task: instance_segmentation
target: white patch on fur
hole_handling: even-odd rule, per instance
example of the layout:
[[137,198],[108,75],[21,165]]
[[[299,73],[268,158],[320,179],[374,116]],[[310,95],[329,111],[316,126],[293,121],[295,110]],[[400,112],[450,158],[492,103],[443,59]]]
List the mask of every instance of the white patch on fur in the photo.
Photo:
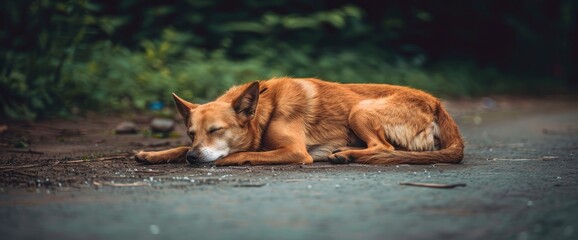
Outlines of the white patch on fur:
[[363,109],[372,108],[378,109],[383,108],[383,106],[387,103],[388,99],[389,98],[379,98],[377,99],[369,99],[363,100],[358,103],[358,107]]
[[411,151],[431,151],[436,150],[435,140],[435,136],[439,136],[439,128],[435,122],[421,131],[416,133],[409,128],[403,125],[389,126],[385,126],[386,135],[389,140]]
[[229,155],[230,148],[226,142],[222,140],[218,140],[211,146],[205,146],[200,148],[199,151],[199,160],[202,162],[209,162],[217,160],[228,155]]
[[438,125],[436,122],[433,122],[432,124],[432,128],[433,136],[435,137],[439,137],[437,138],[441,137],[441,133]]
[[[313,83],[305,79],[296,79],[295,82],[300,86],[304,93],[303,95],[306,100],[305,109],[305,114],[303,114],[303,117],[308,118],[313,116],[313,114],[317,112],[316,107],[317,109],[318,101],[317,97],[318,95],[318,86]],[[306,143],[315,142],[315,141],[311,139],[312,133],[317,127],[307,124],[305,126],[306,129],[305,138]],[[307,119],[304,121],[308,122],[315,121],[312,119]]]
[[371,106],[373,105],[371,104],[375,101],[374,100],[368,99],[369,100],[364,100],[359,102],[359,104],[358,104],[360,108],[367,108]]
[[409,148],[409,143],[411,138],[412,140],[411,132],[406,126],[402,125],[396,125],[394,126],[384,126],[387,138],[391,141],[396,143],[406,148]]
[[318,93],[317,88],[317,87],[315,84],[303,79],[296,79],[296,80],[305,92],[307,99],[310,100],[316,97]]

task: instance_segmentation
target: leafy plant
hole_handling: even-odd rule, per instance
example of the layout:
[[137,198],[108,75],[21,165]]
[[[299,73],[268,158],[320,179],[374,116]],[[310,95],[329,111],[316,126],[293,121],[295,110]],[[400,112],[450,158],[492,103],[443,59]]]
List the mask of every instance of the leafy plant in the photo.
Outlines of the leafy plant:
[[[159,101],[171,106],[170,91],[196,102],[210,101],[232,85],[275,76],[314,77],[341,82],[385,83],[412,86],[446,97],[477,96],[488,94],[524,94],[549,91],[564,92],[576,75],[569,52],[574,48],[569,37],[575,35],[576,21],[572,14],[578,6],[570,0],[548,4],[543,0],[525,4],[517,9],[509,7],[496,0],[451,2],[443,5],[408,1],[391,2],[384,8],[380,2],[314,1],[290,1],[286,0],[264,1],[242,0],[224,4],[220,1],[182,1],[170,2],[127,0],[119,1],[72,0],[24,0],[0,2],[0,117],[16,119],[32,119],[53,116],[68,116],[89,111],[111,111],[142,110]],[[548,12],[541,11],[546,5]]]

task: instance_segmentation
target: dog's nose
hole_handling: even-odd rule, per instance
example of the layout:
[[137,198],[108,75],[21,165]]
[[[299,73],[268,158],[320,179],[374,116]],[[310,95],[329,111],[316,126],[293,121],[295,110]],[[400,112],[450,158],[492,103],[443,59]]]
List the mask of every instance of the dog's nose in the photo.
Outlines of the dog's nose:
[[193,150],[189,150],[186,155],[186,160],[188,164],[194,164],[198,163],[199,154],[195,151]]

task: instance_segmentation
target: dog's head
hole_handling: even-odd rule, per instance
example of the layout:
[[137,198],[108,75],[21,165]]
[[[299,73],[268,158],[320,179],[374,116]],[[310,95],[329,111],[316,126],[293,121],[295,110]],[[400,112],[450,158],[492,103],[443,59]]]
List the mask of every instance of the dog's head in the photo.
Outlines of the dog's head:
[[241,93],[234,97],[231,102],[219,101],[210,102],[202,105],[190,103],[182,99],[173,93],[173,96],[178,110],[185,122],[187,133],[192,141],[191,149],[188,151],[186,159],[189,164],[214,161],[235,152],[246,151],[251,147],[252,141],[252,133],[249,128],[250,122],[254,118],[259,98],[259,82],[253,82],[242,89]]

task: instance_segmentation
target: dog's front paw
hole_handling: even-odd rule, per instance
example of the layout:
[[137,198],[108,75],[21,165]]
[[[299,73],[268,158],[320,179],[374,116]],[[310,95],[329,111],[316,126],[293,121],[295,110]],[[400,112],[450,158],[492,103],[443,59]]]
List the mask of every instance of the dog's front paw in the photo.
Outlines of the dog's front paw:
[[148,158],[149,156],[148,152],[140,151],[136,153],[135,154],[132,158],[134,160],[139,163],[151,164],[149,163],[151,163]]

